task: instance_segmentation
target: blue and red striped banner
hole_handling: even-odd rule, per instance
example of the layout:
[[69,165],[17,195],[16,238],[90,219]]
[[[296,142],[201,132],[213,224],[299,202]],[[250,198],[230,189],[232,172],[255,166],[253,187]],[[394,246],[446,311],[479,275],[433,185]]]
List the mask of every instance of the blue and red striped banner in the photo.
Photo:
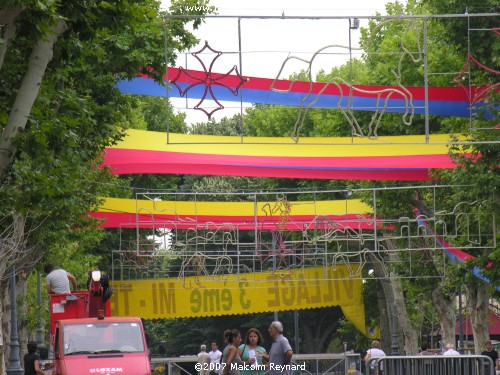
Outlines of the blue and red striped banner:
[[[445,252],[449,259],[453,262],[458,262],[463,263],[474,259],[475,257],[457,248],[450,244],[432,230],[430,226],[418,209],[415,209],[417,220],[418,225],[425,227],[426,231],[435,238],[436,242]],[[479,278],[488,283],[491,283],[491,281],[483,275],[482,271],[477,267],[473,267],[472,271],[475,276]],[[500,285],[492,285],[499,291],[500,291]],[[494,266],[491,263],[490,266]]]
[[[183,91],[193,84],[184,97],[195,99],[201,99],[205,93],[206,88],[210,87],[216,99],[222,101],[240,101],[257,104],[270,104],[290,106],[320,108],[338,108],[347,109],[351,89],[349,85],[341,83],[327,83],[281,80],[276,80],[265,78],[249,77],[239,90],[239,95],[235,96],[232,91],[225,87],[221,83],[233,89],[237,87],[241,79],[235,75],[228,75],[217,73],[210,73],[210,80],[206,80],[207,74],[203,71],[186,70],[189,74],[180,74],[180,79],[175,82]],[[348,107],[354,110],[373,111],[380,111],[383,107],[386,112],[403,113],[411,111],[415,114],[424,114],[425,102],[424,98],[425,92],[424,87],[413,87],[353,85],[351,101]],[[430,115],[437,115],[467,117],[471,115],[468,94],[462,87],[428,87],[428,106]],[[129,94],[155,96],[167,96],[167,88],[145,76],[140,76],[128,81],[120,81],[117,86],[122,93]],[[168,75],[171,80],[179,74],[179,68],[168,68]],[[169,97],[181,97],[178,89],[174,88],[168,92]],[[480,91],[481,87],[471,87],[472,92]],[[475,106],[481,106],[480,102]]]

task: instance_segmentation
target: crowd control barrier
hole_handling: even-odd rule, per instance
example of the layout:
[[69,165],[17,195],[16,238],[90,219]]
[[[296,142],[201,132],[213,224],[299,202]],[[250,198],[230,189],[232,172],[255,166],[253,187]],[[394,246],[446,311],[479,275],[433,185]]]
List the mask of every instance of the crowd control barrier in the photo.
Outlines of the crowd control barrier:
[[[291,367],[293,375],[346,375],[361,374],[361,359],[359,353],[343,353],[339,354],[329,353],[323,354],[294,354],[292,358]],[[157,358],[151,358],[152,370],[152,375],[198,375],[199,373],[195,367],[198,360],[198,356],[183,356],[179,357]]]
[[490,357],[478,355],[471,355],[449,356],[436,355],[434,356],[390,356],[376,359],[367,366],[366,373],[370,375],[495,375],[495,370],[493,362]]

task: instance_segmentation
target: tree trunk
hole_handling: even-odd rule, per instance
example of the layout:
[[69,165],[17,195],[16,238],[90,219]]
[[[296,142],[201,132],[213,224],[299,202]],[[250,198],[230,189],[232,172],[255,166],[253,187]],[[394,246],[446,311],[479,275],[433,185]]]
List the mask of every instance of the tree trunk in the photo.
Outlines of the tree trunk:
[[1,9],[0,12],[0,70],[1,70],[6,53],[9,41],[15,33],[16,28],[15,23],[17,16],[21,13],[22,9],[20,5],[15,5],[10,8]]
[[33,268],[40,260],[43,255],[43,251],[35,248],[27,248],[25,235],[26,231],[26,217],[14,213],[12,220],[11,232],[5,233],[0,244],[0,259],[3,259],[0,263],[0,319],[2,326],[2,341],[4,349],[4,360],[1,366],[7,366],[10,353],[11,317],[11,299],[10,295],[11,279],[11,268],[15,263],[17,276],[16,291],[18,330],[21,354],[25,351],[28,337],[27,327],[27,323],[23,317],[26,315],[26,304],[27,286],[25,275],[29,274]]
[[[403,334],[404,340],[404,355],[417,355],[419,351],[418,338],[418,332],[411,322],[407,311],[402,282],[398,275],[392,272],[390,274],[392,290],[394,297],[394,306],[396,306],[395,311],[397,317],[398,327]],[[389,256],[392,264],[400,264],[401,262],[398,251],[394,247],[392,240],[387,240],[386,243],[389,250]]]
[[332,312],[327,312],[321,316],[320,320],[310,321],[301,319],[300,324],[304,337],[305,353],[302,354],[315,353],[324,353],[328,348],[333,337],[333,335],[339,324],[339,320],[332,322],[331,315],[336,315]]
[[488,322],[489,310],[489,298],[488,285],[484,284],[479,286],[470,284],[466,286],[466,302],[470,312],[470,317],[474,340],[474,346],[475,354],[480,354],[484,349],[484,345],[485,341],[489,340]]
[[441,334],[443,345],[446,345],[446,343],[450,343],[455,344],[456,338],[456,329],[455,306],[455,299],[450,299],[441,292],[439,287],[432,292],[431,297],[439,317],[441,329]]
[[380,315],[380,330],[381,338],[380,336],[381,347],[386,353],[390,353],[391,342],[391,338],[390,331],[391,333],[390,319],[392,308],[390,311],[388,307],[389,305],[387,299],[385,290],[388,288],[383,286],[383,284],[388,284],[388,280],[380,280],[381,285],[382,287],[377,290],[378,304]]
[[380,314],[380,336],[381,348],[387,354],[391,352],[391,336],[392,328],[391,324],[394,313],[394,296],[391,287],[390,280],[386,275],[386,271],[379,259],[370,253],[370,257],[374,271],[375,276],[377,277],[382,287],[378,290],[377,294],[379,298],[378,302]]
[[397,275],[391,272],[391,283],[394,296],[394,303],[397,308],[395,308],[399,330],[402,331],[404,338],[404,353],[399,353],[406,355],[417,355],[419,351],[418,340],[418,333],[409,318],[406,307],[406,303],[403,291],[403,288],[401,280]]
[[46,68],[53,55],[53,47],[59,35],[66,31],[67,26],[64,20],[59,20],[57,24],[53,24],[49,31],[39,39],[31,54],[27,71],[23,78],[21,85],[10,113],[9,118],[0,138],[0,181],[4,179],[9,167],[13,160],[16,149],[12,142],[13,138],[25,129],[26,125],[34,103],[37,97]]

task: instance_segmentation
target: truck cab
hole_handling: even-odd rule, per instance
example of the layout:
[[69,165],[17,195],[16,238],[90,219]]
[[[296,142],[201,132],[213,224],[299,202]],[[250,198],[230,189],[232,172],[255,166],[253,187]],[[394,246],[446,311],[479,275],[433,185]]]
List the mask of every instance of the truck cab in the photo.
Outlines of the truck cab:
[[52,358],[55,375],[147,375],[151,374],[149,355],[143,325],[141,319],[137,317],[111,317],[110,298],[112,294],[107,278],[102,276],[100,271],[89,271],[88,291],[78,291],[71,294],[50,294],[51,338]]
[[54,353],[54,363],[55,373],[59,375],[123,374],[150,375],[150,365],[148,351],[142,324],[140,318],[132,317],[108,317],[106,318],[86,318],[61,320],[56,322]]

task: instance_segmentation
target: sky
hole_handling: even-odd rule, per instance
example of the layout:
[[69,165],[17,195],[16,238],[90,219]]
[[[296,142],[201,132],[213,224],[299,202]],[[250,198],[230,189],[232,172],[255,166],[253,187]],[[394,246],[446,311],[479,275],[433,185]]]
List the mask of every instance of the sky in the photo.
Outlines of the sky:
[[[212,71],[223,74],[236,65],[241,75],[254,77],[287,79],[289,75],[307,67],[305,63],[298,60],[288,61],[285,68],[279,75],[282,64],[287,57],[294,56],[304,59],[310,59],[313,54],[325,46],[335,46],[328,49],[328,53],[316,58],[312,71],[314,76],[321,68],[328,72],[333,68],[349,61],[349,45],[352,58],[360,57],[358,42],[361,31],[349,28],[349,18],[359,17],[360,27],[366,27],[369,21],[361,17],[373,16],[378,12],[384,16],[386,0],[332,0],[328,1],[322,0],[212,0],[209,5],[216,8],[218,15],[225,17],[209,18],[194,33],[200,40],[200,44],[189,52],[201,51],[206,40],[212,48],[223,53],[214,63]],[[186,113],[186,122],[191,123],[207,121],[207,116],[199,110],[191,109],[199,100],[191,100],[170,98],[176,110]],[[222,102],[226,109],[215,112],[213,117],[216,121],[240,112],[240,102]],[[188,53],[178,55],[176,66],[196,70],[202,70],[200,63]],[[311,17],[307,19],[265,19],[251,16],[283,16]],[[208,70],[214,54],[200,54]],[[314,16],[329,17],[346,17],[342,19],[314,19]],[[238,15],[241,17],[238,28]],[[164,7],[169,3],[165,0]]]

